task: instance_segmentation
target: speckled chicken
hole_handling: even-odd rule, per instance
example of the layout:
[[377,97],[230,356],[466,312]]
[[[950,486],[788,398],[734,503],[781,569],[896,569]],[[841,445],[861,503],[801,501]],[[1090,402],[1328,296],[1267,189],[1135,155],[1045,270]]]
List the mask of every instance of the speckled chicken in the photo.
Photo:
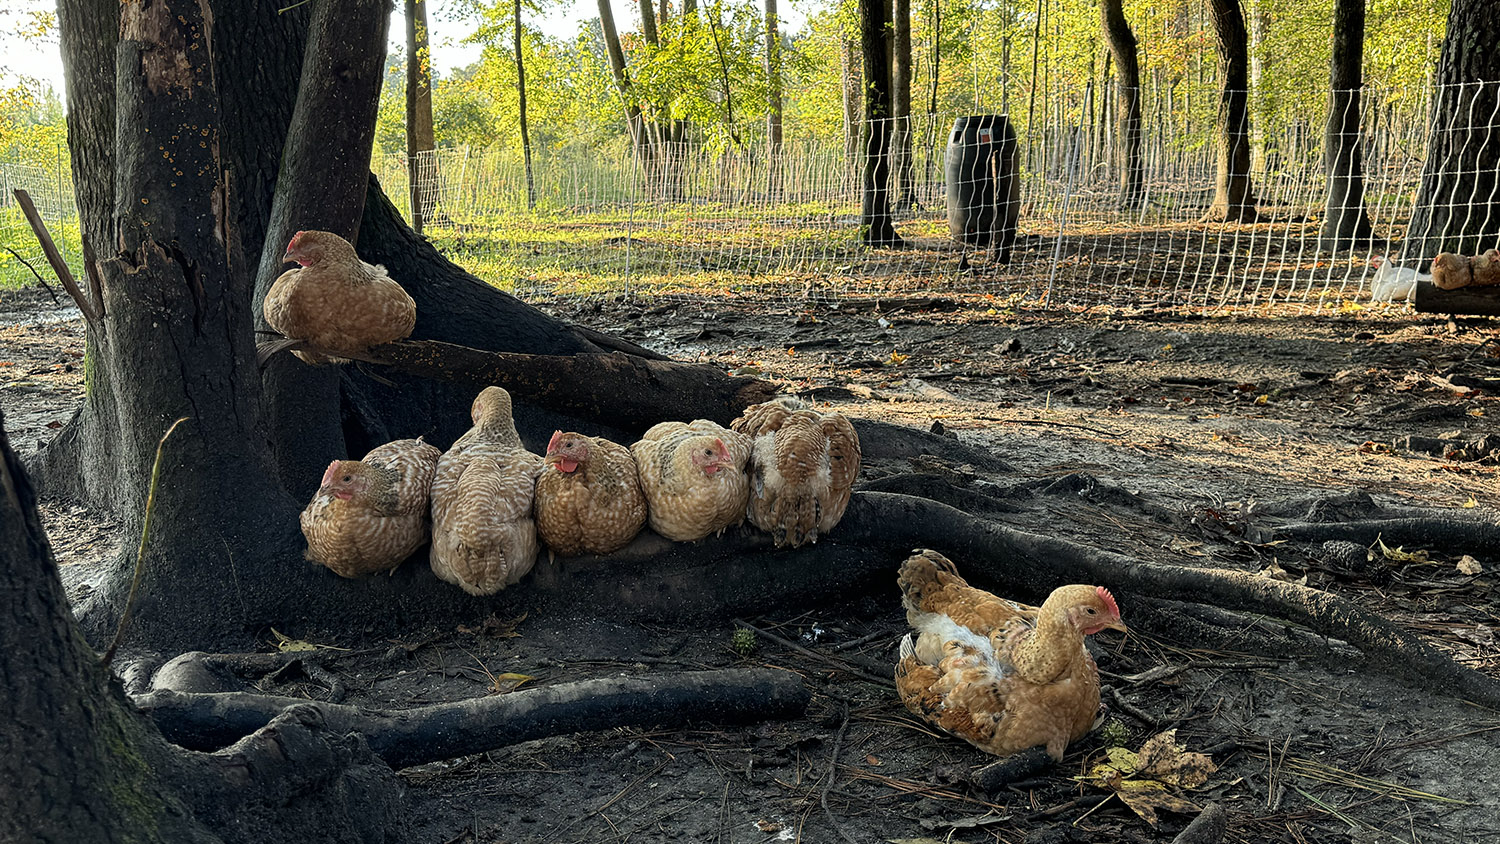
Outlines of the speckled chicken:
[[662,422],[649,429],[641,440],[631,446],[643,492],[647,500],[651,528],[663,537],[676,541],[694,541],[744,522],[748,496],[747,467],[751,446],[749,438],[705,419],[690,423]]
[[567,557],[585,553],[607,554],[625,546],[640,532],[647,518],[647,505],[639,482],[635,461],[629,449],[606,439],[590,437],[573,432],[556,431],[549,442],[544,469],[537,482],[535,512],[538,534],[552,553]]
[[[286,271],[274,283],[264,299],[264,314],[268,326],[290,339],[302,340],[322,350],[344,355],[358,355],[373,346],[408,337],[415,326],[416,310],[414,301],[399,284],[390,278],[383,267],[361,261],[350,243],[334,233],[319,231],[298,231],[290,241],[282,261],[299,263],[300,267]],[[317,364],[343,361],[338,357],[330,357],[299,349],[293,353],[307,363]]]
[[1096,716],[1100,699],[1098,669],[1084,646],[1084,637],[1108,629],[1126,631],[1115,600],[1104,587],[1070,584],[1055,589],[1039,609],[1012,602],[967,585],[947,558],[933,551],[919,550],[903,564],[898,579],[909,621],[919,634],[914,642],[910,634],[903,639],[895,674],[899,696],[914,714],[988,752],[1003,756],[1041,745],[1053,759],[1060,760],[1067,745],[1086,734]]
[[371,451],[361,460],[332,461],[322,479],[320,488],[300,517],[301,528],[308,544],[307,559],[322,564],[343,577],[357,577],[396,567],[428,540],[428,514],[430,489],[440,451],[419,439],[394,440]]
[[861,462],[860,442],[849,420],[838,412],[819,412],[796,399],[787,397],[749,407],[732,425],[732,429],[753,438],[750,472],[751,479],[748,514],[751,523],[773,535],[776,545],[798,547],[826,535],[843,518]]
[[436,576],[476,595],[492,594],[518,581],[533,567],[538,550],[535,524],[532,513],[536,480],[543,468],[542,458],[521,448],[510,414],[510,395],[499,387],[488,387],[477,397],[472,410],[475,425],[439,459],[432,486],[432,543],[429,562]]

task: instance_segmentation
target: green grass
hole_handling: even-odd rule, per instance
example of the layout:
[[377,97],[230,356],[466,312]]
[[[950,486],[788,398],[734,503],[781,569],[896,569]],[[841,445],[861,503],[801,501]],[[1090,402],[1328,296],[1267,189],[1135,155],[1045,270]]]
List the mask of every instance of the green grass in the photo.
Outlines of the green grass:
[[[55,275],[48,264],[37,240],[20,209],[13,204],[0,209],[0,290],[37,286],[36,278],[26,266],[12,254],[12,250],[26,260],[49,284],[56,285]],[[54,219],[45,220],[50,233],[77,276],[81,275],[81,238],[78,218],[74,216],[61,221]]]

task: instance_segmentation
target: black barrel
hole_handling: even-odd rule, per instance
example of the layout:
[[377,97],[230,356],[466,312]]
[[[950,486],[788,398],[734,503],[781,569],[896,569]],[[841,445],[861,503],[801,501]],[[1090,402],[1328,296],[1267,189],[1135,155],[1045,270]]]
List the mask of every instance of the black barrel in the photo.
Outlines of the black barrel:
[[1004,115],[975,115],[956,118],[946,150],[945,170],[947,210],[950,233],[954,238],[973,245],[986,246],[998,233],[1002,250],[1007,254],[1014,239],[1019,205],[1019,175],[1016,169],[1017,135]]

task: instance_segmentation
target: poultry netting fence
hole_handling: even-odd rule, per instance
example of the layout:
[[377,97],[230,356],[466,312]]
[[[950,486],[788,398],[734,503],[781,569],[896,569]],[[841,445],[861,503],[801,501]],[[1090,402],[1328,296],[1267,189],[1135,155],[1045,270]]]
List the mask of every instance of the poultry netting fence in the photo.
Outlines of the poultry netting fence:
[[[699,132],[700,141],[672,144],[620,140],[614,148],[568,147],[534,149],[530,177],[518,150],[443,149],[409,161],[405,155],[376,156],[371,166],[397,207],[410,218],[414,172],[425,234],[448,257],[490,282],[530,299],[621,294],[690,297],[730,295],[767,303],[864,297],[970,294],[994,298],[998,307],[1157,307],[1201,311],[1327,312],[1369,298],[1372,256],[1400,252],[1421,186],[1435,92],[1460,108],[1473,103],[1461,155],[1467,163],[1500,159],[1495,84],[1444,91],[1367,88],[1350,97],[1310,91],[1299,117],[1252,128],[1247,142],[1253,222],[1204,222],[1215,195],[1217,90],[1175,86],[1141,92],[1138,191],[1122,202],[1124,148],[1117,90],[1086,87],[1053,91],[1010,115],[1017,135],[1013,159],[999,154],[960,172],[961,202],[981,241],[1004,226],[1008,189],[987,165],[1013,161],[1017,182],[1014,248],[1003,265],[992,249],[950,234],[945,159],[956,114],[928,114],[886,125],[893,149],[885,182],[901,248],[865,246],[860,211],[865,143],[854,129],[833,140],[789,137],[775,148],[750,127]],[[28,188],[71,263],[77,263],[77,216],[64,167],[2,162],[4,235],[9,246],[47,275],[47,268],[11,197],[12,187]],[[1324,141],[1328,109],[1360,105],[1355,141],[1361,157],[1362,188],[1330,204]],[[1341,205],[1368,214],[1370,238],[1332,254],[1320,249],[1321,224]],[[1494,201],[1459,191],[1444,226],[1489,213]],[[30,283],[30,272],[8,253],[0,262],[0,284]],[[1483,220],[1485,232],[1500,232],[1500,221]],[[989,141],[1000,145],[1003,126],[995,126]]]
[[[981,294],[1015,306],[1109,306],[1316,312],[1343,308],[1369,296],[1372,257],[1400,252],[1421,186],[1433,91],[1366,89],[1341,98],[1324,91],[1311,93],[1305,118],[1248,137],[1254,222],[1205,222],[1215,196],[1217,91],[1170,90],[1141,98],[1139,187],[1133,202],[1122,200],[1122,140],[1116,91],[1054,91],[1032,115],[1011,115],[1018,134],[1014,159],[1019,183],[1015,243],[1008,264],[997,263],[993,250],[950,234],[946,155],[956,114],[931,114],[886,126],[894,143],[886,182],[900,248],[866,247],[860,210],[865,140],[847,137],[843,143],[789,138],[776,148],[744,127],[731,138],[690,144],[621,143],[615,152],[568,147],[535,151],[529,180],[520,155],[502,151],[442,150],[410,162],[404,155],[379,158],[374,169],[405,214],[410,212],[410,174],[415,173],[428,236],[461,265],[526,297],[628,293],[661,296],[734,295],[767,302],[873,296]],[[1326,109],[1357,103],[1362,190],[1330,203],[1324,144]],[[1320,232],[1327,215],[1363,205],[1371,235],[1332,254],[1320,248]],[[1008,194],[1003,183],[991,186],[984,227],[1001,228]],[[1488,214],[1489,196],[1463,199],[1464,213]],[[976,182],[992,181],[995,173],[971,167],[960,172]],[[1492,102],[1476,90],[1452,92],[1464,102]],[[1492,132],[1477,132],[1470,144],[1500,144]],[[1500,126],[1496,114],[1475,114],[1472,124]]]

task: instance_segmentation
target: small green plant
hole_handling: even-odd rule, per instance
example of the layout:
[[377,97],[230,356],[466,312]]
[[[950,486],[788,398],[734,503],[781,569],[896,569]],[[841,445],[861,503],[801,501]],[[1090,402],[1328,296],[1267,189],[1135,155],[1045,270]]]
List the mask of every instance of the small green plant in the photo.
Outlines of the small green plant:
[[737,628],[733,633],[731,643],[732,648],[740,657],[747,657],[754,653],[757,646],[757,639],[754,632],[745,628]]
[[1120,720],[1111,717],[1101,725],[1098,732],[1100,740],[1106,748],[1125,747],[1129,739],[1129,730]]

